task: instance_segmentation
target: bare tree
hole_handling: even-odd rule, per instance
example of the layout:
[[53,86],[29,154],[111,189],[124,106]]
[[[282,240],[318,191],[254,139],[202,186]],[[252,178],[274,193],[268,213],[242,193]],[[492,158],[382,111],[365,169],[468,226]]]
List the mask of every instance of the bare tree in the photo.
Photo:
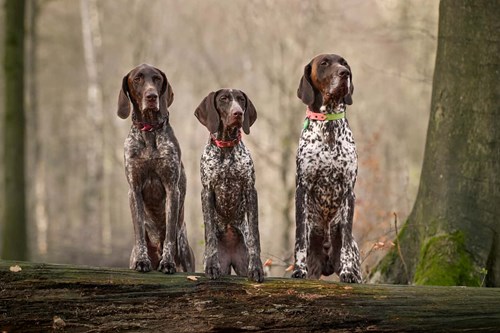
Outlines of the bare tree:
[[25,129],[24,100],[25,96],[24,81],[24,36],[25,0],[5,0],[5,44],[3,65],[5,73],[5,109],[3,134],[4,154],[4,170],[5,192],[4,198],[2,258],[9,259],[25,260],[28,258],[27,237],[25,175]]

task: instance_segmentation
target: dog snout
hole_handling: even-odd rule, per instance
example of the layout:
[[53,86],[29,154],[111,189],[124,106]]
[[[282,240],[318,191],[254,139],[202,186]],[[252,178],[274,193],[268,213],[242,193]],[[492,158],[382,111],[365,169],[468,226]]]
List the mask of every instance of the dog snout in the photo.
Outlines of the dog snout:
[[151,102],[153,102],[157,100],[158,96],[158,94],[154,91],[150,91],[146,93],[146,99]]
[[350,74],[349,68],[348,70],[347,68],[342,66],[342,68],[341,66],[338,72],[339,77],[344,78],[348,77]]
[[243,116],[243,110],[238,102],[234,101],[233,102],[231,106],[231,115],[238,118]]
[[238,118],[243,116],[243,111],[240,109],[242,108],[234,110],[233,109],[233,113],[232,113],[234,117],[238,117]]

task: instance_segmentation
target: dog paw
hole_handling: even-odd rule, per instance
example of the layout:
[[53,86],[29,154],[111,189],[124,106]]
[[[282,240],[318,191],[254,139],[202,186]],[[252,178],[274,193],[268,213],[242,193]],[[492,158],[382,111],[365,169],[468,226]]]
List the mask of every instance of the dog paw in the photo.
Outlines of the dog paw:
[[346,283],[360,283],[362,282],[360,274],[357,272],[352,272],[347,270],[343,270],[339,275],[340,281]]
[[164,259],[163,258],[160,262],[158,267],[158,271],[162,272],[166,274],[172,274],[176,273],[176,266],[174,262],[171,262]]
[[249,280],[261,283],[264,279],[264,274],[262,264],[260,260],[261,259],[257,259],[250,263],[248,271],[248,276]]
[[292,274],[291,277],[294,278],[302,279],[306,278],[307,274],[307,271],[303,269],[295,269]]
[[144,258],[146,259],[135,260],[130,267],[139,272],[148,272],[152,270],[152,264],[149,258]]
[[208,278],[213,280],[218,279],[220,278],[222,274],[221,272],[220,265],[218,264],[214,265],[208,266],[205,268],[205,274]]

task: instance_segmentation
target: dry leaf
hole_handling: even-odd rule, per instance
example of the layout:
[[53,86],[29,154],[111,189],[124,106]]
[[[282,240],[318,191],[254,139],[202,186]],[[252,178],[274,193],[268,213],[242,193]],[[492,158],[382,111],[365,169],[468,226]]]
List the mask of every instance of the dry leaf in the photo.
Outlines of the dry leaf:
[[264,264],[263,266],[265,267],[268,266],[272,266],[272,259],[267,259]]
[[292,271],[294,267],[293,263],[292,265],[288,266],[290,267],[287,267],[285,271],[288,272]]
[[22,268],[18,265],[14,265],[16,266],[11,266],[10,269],[11,272],[17,272],[15,273],[22,271]]
[[57,316],[54,316],[53,319],[53,328],[56,330],[62,329],[66,326],[66,322],[65,324],[64,320]]
[[347,286],[346,286],[342,289],[346,290],[350,290],[354,288],[353,287]]
[[187,279],[191,281],[197,281],[198,279],[198,277],[190,275],[191,276],[187,276]]

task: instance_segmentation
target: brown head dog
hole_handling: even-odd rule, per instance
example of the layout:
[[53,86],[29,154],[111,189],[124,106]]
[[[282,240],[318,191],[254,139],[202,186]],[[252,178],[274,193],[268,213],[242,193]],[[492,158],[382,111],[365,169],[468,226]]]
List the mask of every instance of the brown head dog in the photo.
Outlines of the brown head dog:
[[195,270],[193,253],[189,245],[184,220],[184,201],[186,190],[186,181],[179,144],[170,125],[168,107],[172,104],[174,94],[165,74],[160,70],[145,63],[131,70],[123,79],[118,101],[117,115],[125,120],[132,112],[132,125],[124,146],[125,169],[129,187],[129,199],[134,229],[135,242],[130,259],[130,268],[143,272],[157,269],[165,273],[175,273],[178,267],[188,272]]

